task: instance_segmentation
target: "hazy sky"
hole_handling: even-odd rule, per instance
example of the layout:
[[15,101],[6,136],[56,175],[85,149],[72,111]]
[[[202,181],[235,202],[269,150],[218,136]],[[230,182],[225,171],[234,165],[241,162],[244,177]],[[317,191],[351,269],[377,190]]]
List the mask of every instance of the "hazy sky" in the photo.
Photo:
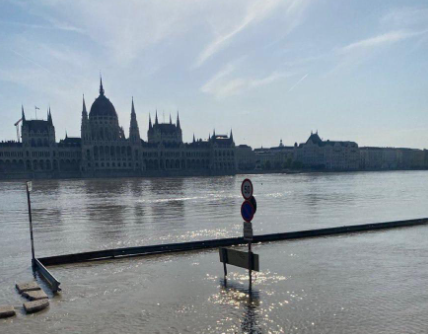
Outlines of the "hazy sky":
[[190,141],[193,136],[206,138],[215,127],[217,133],[227,133],[233,128],[235,142],[249,144],[255,147],[277,145],[281,137],[286,145],[305,141],[312,130],[317,130],[323,139],[356,141],[359,145],[394,146],[428,148],[428,1],[362,0],[349,1],[327,0],[229,0],[225,1],[167,0],[145,1],[82,0],[64,1],[60,0],[14,1],[0,0],[0,140],[16,139],[14,124],[21,116],[21,103],[25,107],[27,118],[34,117],[34,106],[39,106],[38,117],[46,117],[46,109],[50,104],[58,141],[67,131],[70,136],[79,136],[83,93],[89,108],[98,95],[99,73],[102,73],[105,91],[118,112],[120,123],[128,134],[132,95],[134,99],[142,139],[147,139],[148,115],[157,109],[161,120],[179,110],[185,141]]

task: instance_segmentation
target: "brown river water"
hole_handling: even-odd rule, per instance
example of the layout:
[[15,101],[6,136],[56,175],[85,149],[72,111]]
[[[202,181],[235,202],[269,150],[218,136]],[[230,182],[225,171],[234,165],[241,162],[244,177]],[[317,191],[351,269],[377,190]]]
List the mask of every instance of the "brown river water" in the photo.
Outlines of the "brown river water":
[[[200,251],[51,267],[53,274],[61,281],[63,292],[52,298],[50,308],[36,315],[26,316],[20,310],[15,318],[0,321],[0,333],[428,333],[428,225],[408,228],[255,245],[254,252],[259,253],[261,271],[255,274],[252,293],[248,292],[248,275],[243,269],[229,267],[229,279],[225,281],[217,250]],[[88,180],[54,180],[34,181],[32,195],[36,256],[45,256],[100,249],[229,237],[242,235],[240,182],[247,176],[239,175],[232,177],[208,177]],[[428,171],[408,171],[404,172],[251,175],[259,208],[253,222],[254,233],[258,234],[428,217]],[[14,289],[15,282],[31,280],[29,231],[25,187],[22,181],[0,182],[0,305],[22,306],[23,300]]]

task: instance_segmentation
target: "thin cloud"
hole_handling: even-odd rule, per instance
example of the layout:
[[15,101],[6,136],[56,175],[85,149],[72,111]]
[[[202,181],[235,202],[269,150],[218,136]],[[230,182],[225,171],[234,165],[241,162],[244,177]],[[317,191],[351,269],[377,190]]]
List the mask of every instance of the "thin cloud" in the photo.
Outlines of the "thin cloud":
[[391,26],[407,27],[408,28],[418,26],[428,26],[428,7],[401,7],[399,8],[394,8],[387,13],[381,18],[380,23],[384,25]]
[[281,78],[285,77],[288,75],[285,73],[275,72],[263,78],[259,79],[254,79],[249,81],[249,86],[251,87],[255,87],[267,85],[274,82]]
[[308,77],[308,74],[305,74],[302,78],[297,81],[288,91],[289,93],[291,92],[299,85]]
[[51,74],[53,72],[47,68],[48,67],[43,66],[37,62],[34,61],[28,57],[14,50],[10,50],[12,53],[20,57],[29,63],[36,66],[37,67]]
[[[281,0],[263,0],[255,3],[248,7],[246,14],[240,22],[235,27],[223,34],[217,37],[200,53],[194,66],[196,68],[201,66],[209,59],[227,45],[232,38],[253,24],[260,22],[268,18],[270,14],[274,13],[277,8],[283,3]],[[290,7],[295,6],[295,1],[290,3]],[[290,11],[293,12],[294,8]]]
[[384,34],[362,40],[352,43],[339,49],[339,53],[345,54],[353,52],[359,50],[372,48],[380,46],[387,44],[391,44],[413,37],[426,33],[426,31],[421,32],[407,31],[393,31]]
[[54,30],[69,31],[74,32],[83,33],[83,30],[70,25],[64,24],[65,23],[51,25],[47,25],[33,24],[19,22],[3,20],[0,20],[0,24],[5,25],[9,25],[16,26],[33,29],[50,30]]
[[266,76],[260,78],[242,77],[230,77],[236,68],[236,64],[227,64],[225,68],[218,73],[204,85],[201,87],[201,92],[212,95],[220,99],[239,94],[245,91],[270,84],[282,78],[290,76],[290,73],[274,72]]

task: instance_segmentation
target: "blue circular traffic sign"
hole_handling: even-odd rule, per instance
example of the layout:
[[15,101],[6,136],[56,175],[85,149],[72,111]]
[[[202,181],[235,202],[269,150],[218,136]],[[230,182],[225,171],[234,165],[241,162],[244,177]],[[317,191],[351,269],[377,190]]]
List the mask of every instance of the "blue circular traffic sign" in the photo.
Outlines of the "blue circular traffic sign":
[[255,211],[253,206],[249,200],[246,200],[242,203],[241,208],[241,215],[245,222],[251,222],[254,216]]

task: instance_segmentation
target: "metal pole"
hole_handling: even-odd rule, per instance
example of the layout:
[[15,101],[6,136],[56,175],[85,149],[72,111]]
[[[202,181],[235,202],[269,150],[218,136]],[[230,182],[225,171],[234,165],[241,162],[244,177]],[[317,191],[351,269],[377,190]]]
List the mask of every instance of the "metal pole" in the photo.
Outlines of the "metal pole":
[[252,255],[251,244],[252,244],[250,240],[248,244],[249,262],[249,289],[251,292],[252,288],[252,268],[253,262]]
[[28,207],[29,221],[30,231],[31,243],[32,261],[33,266],[35,261],[34,240],[33,235],[32,214],[31,207],[30,192],[28,182],[26,184],[27,197]]
[[227,272],[227,268],[226,264],[228,260],[227,255],[227,249],[223,248],[222,249],[223,264],[224,268],[224,276],[226,277],[224,277],[226,280]]

